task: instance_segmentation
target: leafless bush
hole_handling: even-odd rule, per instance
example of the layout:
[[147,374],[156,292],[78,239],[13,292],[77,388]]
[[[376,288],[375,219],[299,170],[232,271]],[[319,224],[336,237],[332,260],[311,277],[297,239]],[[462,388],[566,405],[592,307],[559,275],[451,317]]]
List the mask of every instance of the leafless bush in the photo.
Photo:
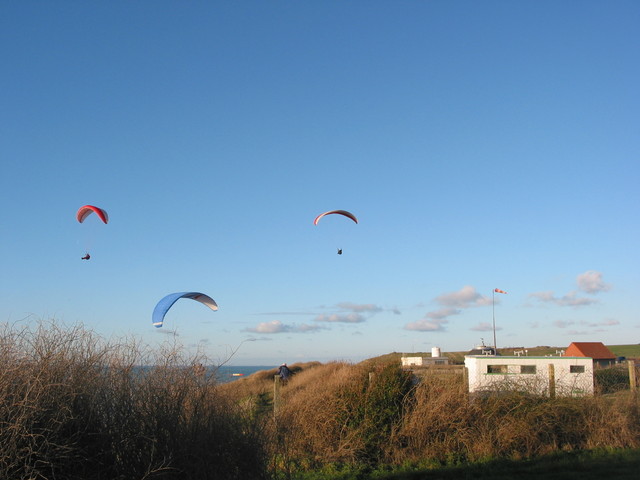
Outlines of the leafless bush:
[[463,382],[454,384],[433,379],[419,384],[411,398],[411,407],[406,409],[402,426],[396,433],[392,458],[394,462],[419,461],[430,458],[446,464],[462,461],[504,457],[515,458],[531,457],[552,452],[559,449],[572,450],[596,447],[640,447],[638,403],[631,394],[614,400],[601,397],[553,398],[528,393],[520,388],[470,397]]
[[264,478],[264,457],[258,425],[243,416],[220,395],[212,379],[202,375],[188,366],[203,359],[183,359],[179,351],[170,349],[157,354],[143,349],[134,341],[107,344],[80,326],[64,328],[52,322],[33,328],[5,325],[0,334],[0,360],[4,366],[0,371],[0,479],[103,479],[190,478],[209,479]]

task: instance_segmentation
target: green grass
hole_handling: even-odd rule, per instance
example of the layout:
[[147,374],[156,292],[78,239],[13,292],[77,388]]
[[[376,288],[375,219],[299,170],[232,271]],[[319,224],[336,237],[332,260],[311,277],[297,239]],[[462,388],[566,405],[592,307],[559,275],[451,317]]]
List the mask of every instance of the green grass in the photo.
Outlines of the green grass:
[[612,345],[607,347],[617,356],[623,356],[627,358],[640,358],[640,344],[634,344],[630,345]]
[[520,461],[498,460],[482,464],[476,464],[460,467],[440,469],[436,471],[426,471],[377,477],[381,480],[393,480],[478,479],[509,480],[514,478],[523,479],[568,480],[599,480],[603,478],[610,478],[618,480],[637,479],[640,466],[640,450],[617,450],[615,451],[586,451],[562,453],[530,460]]
[[381,470],[359,469],[351,467],[330,467],[321,472],[311,472],[292,477],[296,480],[457,480],[462,479],[485,480],[532,480],[536,479],[555,480],[600,480],[604,478],[619,480],[637,480],[640,469],[640,449],[628,450],[605,450],[564,452],[531,460],[497,460],[454,467],[407,470],[400,472],[385,472]]

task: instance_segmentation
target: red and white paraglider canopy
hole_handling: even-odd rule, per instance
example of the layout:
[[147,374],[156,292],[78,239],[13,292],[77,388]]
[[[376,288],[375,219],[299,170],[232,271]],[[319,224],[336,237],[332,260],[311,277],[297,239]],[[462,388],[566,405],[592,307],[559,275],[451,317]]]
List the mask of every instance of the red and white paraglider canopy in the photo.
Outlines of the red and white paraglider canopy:
[[333,214],[337,214],[342,215],[349,218],[355,222],[357,225],[358,221],[354,214],[351,213],[345,210],[331,210],[333,211],[328,211],[321,214],[316,217],[314,221],[314,225],[317,225],[320,219],[325,216],[328,215]]
[[78,222],[82,223],[91,213],[95,213],[102,221],[103,223],[108,224],[108,215],[106,211],[98,207],[90,205],[83,205],[77,212],[76,217]]

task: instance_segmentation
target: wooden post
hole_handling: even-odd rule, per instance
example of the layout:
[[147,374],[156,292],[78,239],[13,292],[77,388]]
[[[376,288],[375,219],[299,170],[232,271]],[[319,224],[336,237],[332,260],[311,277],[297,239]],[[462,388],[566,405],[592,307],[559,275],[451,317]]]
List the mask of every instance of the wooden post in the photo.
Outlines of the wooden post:
[[636,391],[637,387],[636,370],[635,365],[635,361],[633,360],[627,360],[629,372],[630,390],[634,392]]
[[466,366],[463,366],[462,371],[463,382],[465,387],[466,391],[469,392],[469,385],[468,370]]
[[279,409],[280,403],[280,391],[281,383],[279,375],[274,375],[274,383],[273,404],[274,416],[277,415]]
[[555,381],[555,373],[554,364],[549,364],[548,366],[549,378],[549,397],[551,398],[555,398],[556,394]]

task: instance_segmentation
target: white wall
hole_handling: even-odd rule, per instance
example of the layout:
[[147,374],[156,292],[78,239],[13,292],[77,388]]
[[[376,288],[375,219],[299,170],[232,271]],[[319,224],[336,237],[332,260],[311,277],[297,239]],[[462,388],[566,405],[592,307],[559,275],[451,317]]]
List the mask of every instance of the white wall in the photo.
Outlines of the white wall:
[[420,366],[443,365],[448,365],[449,361],[447,357],[419,357],[401,357],[402,366]]
[[[482,356],[465,356],[465,366],[468,372],[469,392],[493,391],[504,389],[516,389],[525,390],[535,394],[549,395],[549,364],[554,365],[555,387],[555,393],[559,396],[572,396],[591,395],[594,391],[593,362],[591,358],[577,357],[529,357],[507,356]],[[572,372],[572,365],[576,369],[584,372]]]
[[415,356],[413,357],[401,357],[402,365],[403,366],[422,366],[423,364],[423,357]]

